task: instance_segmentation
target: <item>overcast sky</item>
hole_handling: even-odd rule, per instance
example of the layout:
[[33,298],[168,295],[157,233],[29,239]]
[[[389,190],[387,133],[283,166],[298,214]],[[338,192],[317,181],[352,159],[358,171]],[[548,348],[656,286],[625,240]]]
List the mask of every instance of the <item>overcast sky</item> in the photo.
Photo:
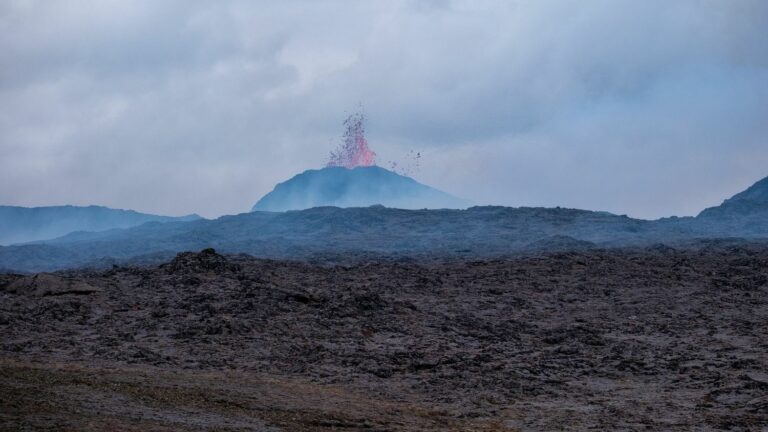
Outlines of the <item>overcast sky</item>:
[[410,150],[423,154],[415,179],[480,204],[577,207],[647,218],[693,214],[739,191],[768,174],[768,1],[711,0],[499,1],[335,1],[7,0],[0,2],[0,204],[32,206],[63,204],[98,205],[175,215],[195,212],[207,217],[244,212],[276,184],[306,169],[321,167],[342,136],[342,120],[361,103],[368,116],[368,140],[383,167],[390,161],[408,163]]

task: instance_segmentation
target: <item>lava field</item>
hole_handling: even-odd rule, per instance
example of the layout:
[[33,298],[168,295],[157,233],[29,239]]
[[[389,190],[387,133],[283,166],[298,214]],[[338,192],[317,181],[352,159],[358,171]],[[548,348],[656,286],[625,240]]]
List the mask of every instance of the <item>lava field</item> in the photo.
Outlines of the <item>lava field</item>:
[[244,255],[220,255],[212,250],[181,254],[161,266],[67,271],[29,275],[2,274],[0,282],[0,430],[257,431],[336,431],[695,430],[766,430],[768,420],[768,246],[749,244],[680,249],[666,247],[538,253],[496,260],[444,259],[397,259],[339,265],[255,259]]

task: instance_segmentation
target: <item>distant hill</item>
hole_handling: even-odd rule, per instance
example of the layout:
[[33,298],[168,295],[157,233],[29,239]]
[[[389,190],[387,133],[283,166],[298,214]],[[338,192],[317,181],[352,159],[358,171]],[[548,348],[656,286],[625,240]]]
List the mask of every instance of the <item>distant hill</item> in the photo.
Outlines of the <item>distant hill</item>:
[[422,184],[409,177],[401,175],[377,166],[367,166],[350,169],[341,167],[328,167],[317,170],[308,170],[278,185],[253,206],[253,211],[277,211],[298,210],[323,206],[350,207],[365,207],[378,204],[388,207],[408,209],[439,208],[463,208],[468,206],[466,202],[446,193]]
[[[495,257],[525,252],[654,245],[658,243],[672,244],[711,236],[694,225],[695,218],[682,218],[659,221],[639,220],[603,212],[558,208],[473,207],[465,210],[409,210],[373,206],[351,208],[323,207],[285,212],[254,212],[208,220],[186,222],[148,223],[133,228],[95,233],[75,233],[53,240],[34,244],[0,247],[0,269],[28,272],[48,271],[83,266],[108,266],[113,264],[162,262],[171,258],[178,252],[212,247],[224,253],[246,253],[261,258],[316,260],[328,262],[343,262],[385,257],[394,259],[416,257]],[[768,237],[768,229],[762,236]],[[735,230],[731,236],[739,236]]]
[[744,191],[735,195],[729,199],[725,200],[720,206],[708,208],[702,211],[698,216],[708,218],[718,218],[736,216],[768,215],[768,176],[752,185]]
[[130,210],[121,210],[98,206],[79,207],[75,206],[26,207],[8,206],[0,206],[0,244],[4,245],[51,239],[76,231],[101,231],[119,228],[128,228],[152,221],[160,222],[173,221],[186,221],[200,219],[197,215],[178,217],[161,216],[141,213]]
[[[40,243],[0,247],[0,271],[38,272],[85,266],[108,266],[113,264],[162,262],[171,258],[178,252],[212,247],[224,253],[246,253],[257,257],[332,262],[344,262],[386,257],[390,259],[410,259],[415,257],[484,258],[523,253],[622,247],[652,247],[656,248],[729,243],[737,244],[745,239],[768,241],[768,218],[760,203],[765,182],[761,181],[748,190],[729,199],[717,210],[708,210],[696,217],[668,218],[652,221],[635,219],[603,212],[561,208],[472,207],[467,209],[411,210],[378,206],[345,208],[319,207],[299,211],[277,212],[258,211],[210,220],[203,219],[189,222],[149,222],[135,227],[94,233],[78,232]],[[739,205],[738,211],[726,207]]]
[[653,223],[599,212],[567,209],[476,207],[465,210],[409,210],[372,206],[351,208],[319,207],[299,211],[279,212],[254,212],[208,220],[185,222],[147,223],[133,228],[95,233],[74,233],[45,243],[0,247],[0,269],[30,272],[45,271],[89,265],[101,266],[132,261],[166,261],[180,251],[199,250],[210,247],[225,253],[246,253],[258,257],[275,258],[335,260],[334,256],[353,259],[386,256],[495,256],[529,250],[541,240],[545,246],[552,236],[565,236],[598,244],[614,241],[637,244],[653,227]]
[[724,201],[721,205],[703,210],[696,218],[699,225],[705,225],[711,230],[719,230],[725,233],[736,230],[741,230],[745,235],[759,234],[768,229],[768,176],[745,190]]

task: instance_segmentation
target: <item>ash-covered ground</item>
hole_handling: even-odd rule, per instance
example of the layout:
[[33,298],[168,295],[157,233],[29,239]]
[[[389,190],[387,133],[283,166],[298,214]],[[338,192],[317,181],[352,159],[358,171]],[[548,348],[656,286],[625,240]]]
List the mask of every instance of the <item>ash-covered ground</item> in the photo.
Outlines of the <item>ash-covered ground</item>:
[[427,430],[765,430],[768,420],[768,245],[730,245],[681,250],[656,248],[538,254],[500,260],[453,260],[385,261],[334,266],[217,255],[213,250],[182,254],[160,267],[120,267],[104,271],[75,271],[50,274],[0,276],[0,430],[212,430],[220,431]]

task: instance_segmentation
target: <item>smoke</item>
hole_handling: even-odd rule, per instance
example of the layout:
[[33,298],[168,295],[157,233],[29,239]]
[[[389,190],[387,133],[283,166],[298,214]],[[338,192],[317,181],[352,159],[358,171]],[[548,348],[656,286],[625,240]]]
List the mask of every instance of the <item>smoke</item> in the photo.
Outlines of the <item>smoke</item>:
[[371,151],[366,140],[364,127],[365,117],[362,112],[352,113],[344,122],[345,130],[342,142],[337,150],[331,152],[327,167],[343,167],[349,169],[362,166],[371,166],[375,165],[375,153]]

